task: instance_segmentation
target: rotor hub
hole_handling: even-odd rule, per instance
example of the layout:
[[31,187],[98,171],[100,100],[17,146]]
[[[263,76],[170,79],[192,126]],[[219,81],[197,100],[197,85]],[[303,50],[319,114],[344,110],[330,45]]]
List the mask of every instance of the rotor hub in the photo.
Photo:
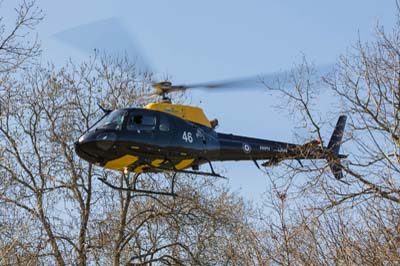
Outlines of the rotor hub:
[[156,88],[156,92],[161,94],[162,93],[166,92],[167,90],[171,88],[172,84],[170,81],[163,81],[159,82],[152,84],[152,86],[155,90]]
[[171,102],[171,100],[168,96],[167,98],[167,92],[168,94],[170,87],[171,89],[172,83],[169,81],[163,81],[159,82],[152,84],[152,87],[156,90],[155,94],[161,96],[162,98],[162,102],[169,103]]

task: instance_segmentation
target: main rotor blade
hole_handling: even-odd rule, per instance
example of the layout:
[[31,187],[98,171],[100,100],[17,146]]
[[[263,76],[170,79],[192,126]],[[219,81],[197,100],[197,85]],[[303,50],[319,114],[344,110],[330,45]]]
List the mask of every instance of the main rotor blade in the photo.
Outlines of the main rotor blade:
[[201,83],[188,84],[184,85],[174,85],[177,87],[181,87],[187,89],[201,88],[212,89],[222,88],[231,89],[240,88],[255,87],[259,87],[262,83],[262,78],[261,74],[256,76],[243,78],[217,81]]
[[133,37],[129,27],[119,18],[110,18],[108,19],[100,20],[68,29],[57,33],[53,35],[54,38],[60,41],[68,44],[78,49],[87,53],[93,53],[94,50],[107,55],[117,56],[121,57],[126,56],[141,71],[146,72],[150,72],[154,70],[151,66],[148,59],[138,43]]
[[269,74],[262,74],[254,76],[247,77],[234,79],[228,79],[224,80],[207,82],[188,84],[177,85],[173,85],[168,91],[175,91],[191,89],[260,89],[265,88],[265,84],[269,85],[287,76],[290,73],[287,71],[283,71],[281,72],[277,72]]
[[[169,88],[165,88],[166,91],[171,92],[180,91],[190,89],[211,89],[209,90],[218,89],[263,89],[267,86],[270,87],[274,87],[278,82],[282,82],[287,81],[291,74],[296,69],[290,69],[292,70],[281,71],[265,74],[235,79],[229,79],[225,80],[208,82],[188,84],[183,84],[173,85]],[[316,68],[316,77],[319,78],[326,74],[332,70],[333,64],[326,64],[328,65],[323,65]]]

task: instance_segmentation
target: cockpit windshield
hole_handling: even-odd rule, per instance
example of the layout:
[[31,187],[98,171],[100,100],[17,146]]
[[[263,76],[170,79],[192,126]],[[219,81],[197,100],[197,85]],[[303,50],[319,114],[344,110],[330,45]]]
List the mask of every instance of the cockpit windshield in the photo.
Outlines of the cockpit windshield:
[[102,129],[106,129],[121,130],[126,112],[125,110],[115,110],[105,116],[96,123],[90,130]]

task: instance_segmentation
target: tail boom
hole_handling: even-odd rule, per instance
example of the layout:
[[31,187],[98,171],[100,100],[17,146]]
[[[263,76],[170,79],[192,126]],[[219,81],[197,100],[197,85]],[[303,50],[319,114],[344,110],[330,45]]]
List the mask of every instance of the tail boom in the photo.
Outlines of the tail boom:
[[298,160],[299,162],[304,159],[322,159],[326,160],[335,178],[339,179],[343,178],[342,166],[340,160],[348,156],[339,153],[342,142],[347,116],[341,115],[338,120],[327,147],[322,147],[320,141],[316,140],[301,145],[296,144],[239,136],[230,134],[218,133],[219,151],[215,158],[209,158],[209,160],[222,161],[231,161],[250,160],[254,161],[261,160],[267,160],[260,165],[265,167],[273,166],[284,160]]

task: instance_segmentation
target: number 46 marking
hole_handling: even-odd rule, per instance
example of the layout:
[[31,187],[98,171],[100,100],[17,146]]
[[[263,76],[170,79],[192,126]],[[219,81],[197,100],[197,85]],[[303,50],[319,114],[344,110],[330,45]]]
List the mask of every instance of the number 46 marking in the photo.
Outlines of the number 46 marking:
[[182,139],[186,142],[193,143],[193,139],[192,134],[193,133],[189,132],[184,131],[182,137]]

